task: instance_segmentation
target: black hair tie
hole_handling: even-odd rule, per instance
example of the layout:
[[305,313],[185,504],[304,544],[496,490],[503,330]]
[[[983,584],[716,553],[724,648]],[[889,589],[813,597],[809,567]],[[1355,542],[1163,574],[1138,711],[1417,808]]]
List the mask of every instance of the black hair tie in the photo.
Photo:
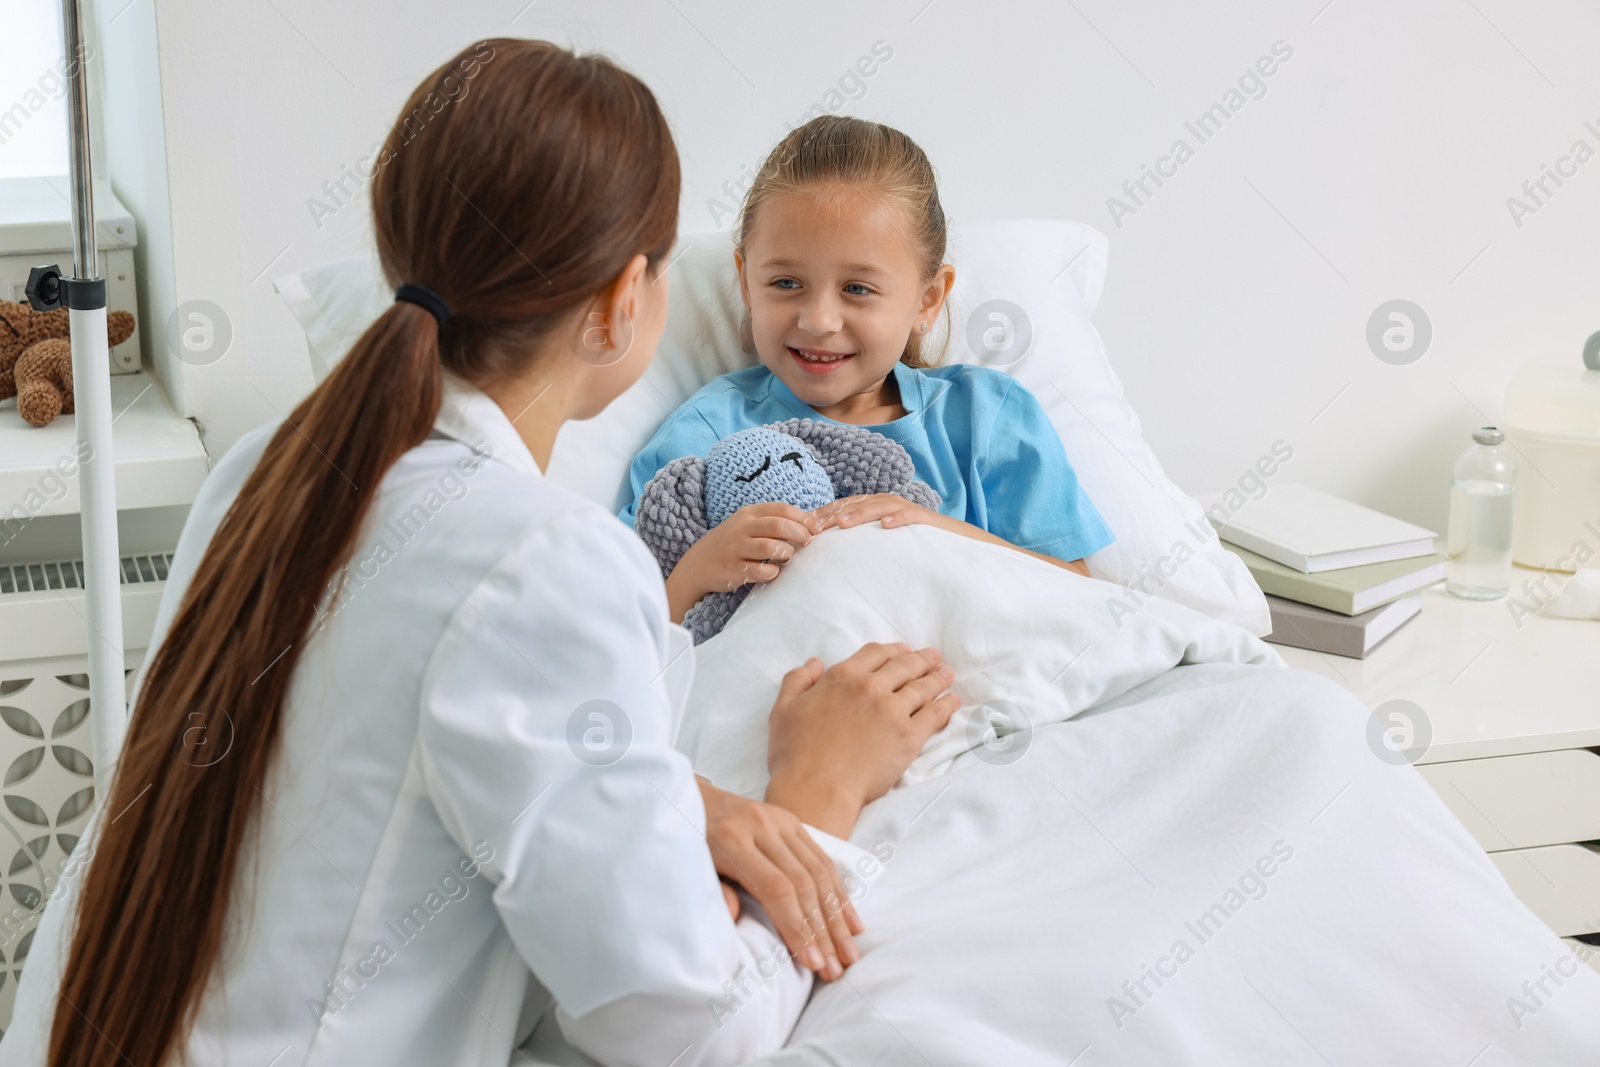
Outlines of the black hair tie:
[[427,287],[413,283],[403,283],[395,290],[395,300],[409,302],[421,307],[430,312],[436,319],[440,328],[444,327],[451,319],[451,312],[448,305],[440,295]]

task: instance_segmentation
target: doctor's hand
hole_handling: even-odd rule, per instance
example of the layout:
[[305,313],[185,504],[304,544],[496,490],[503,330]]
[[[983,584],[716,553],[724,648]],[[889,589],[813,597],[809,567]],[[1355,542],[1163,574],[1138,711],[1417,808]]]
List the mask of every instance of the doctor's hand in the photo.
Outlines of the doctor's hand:
[[865,929],[851,902],[832,860],[819,848],[794,813],[728,792],[697,776],[706,812],[706,832],[717,873],[727,882],[737,883],[764,907],[789,950],[799,963],[831,981],[860,956],[851,936]]
[[825,527],[816,515],[780,501],[745,506],[711,529],[684,553],[665,582],[672,621],[681,623],[686,612],[709,592],[729,592],[751,583],[768,583],[777,577],[783,565]]
[[936,648],[913,649],[906,643],[871,643],[826,670],[815,656],[785,675],[769,721],[769,782],[765,800],[789,809],[806,823],[846,840],[862,808],[889,790],[919,754],[927,739],[945,726],[961,702],[950,686],[954,675]]

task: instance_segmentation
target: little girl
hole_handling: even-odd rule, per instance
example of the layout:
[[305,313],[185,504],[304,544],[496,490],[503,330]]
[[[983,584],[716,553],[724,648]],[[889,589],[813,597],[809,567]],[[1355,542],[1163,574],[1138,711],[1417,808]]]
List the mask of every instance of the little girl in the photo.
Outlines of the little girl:
[[931,165],[920,147],[897,129],[847,116],[821,116],[795,129],[772,151],[747,193],[741,213],[735,259],[745,307],[744,339],[761,363],[713,379],[673,413],[631,464],[633,500],[619,515],[630,527],[645,484],[663,465],[681,456],[704,456],[715,442],[735,431],[795,417],[860,425],[899,442],[942,500],[938,513],[888,493],[844,498],[810,513],[782,502],[747,506],[715,527],[684,554],[665,584],[675,622],[706,593],[774,580],[783,564],[822,530],[879,521],[886,527],[924,523],[1015,549],[1084,575],[1083,557],[1114,541],[1112,533],[1078,484],[1061,442],[1034,395],[1005,373],[973,364],[934,365],[924,357],[922,340],[946,305],[955,270],[944,260],[947,232]]

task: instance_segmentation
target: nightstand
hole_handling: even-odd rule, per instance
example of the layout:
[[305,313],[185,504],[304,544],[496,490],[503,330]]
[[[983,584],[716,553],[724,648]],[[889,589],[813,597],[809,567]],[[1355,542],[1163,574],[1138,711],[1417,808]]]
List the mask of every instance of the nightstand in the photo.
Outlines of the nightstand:
[[[1290,666],[1319,673],[1344,685],[1386,725],[1413,732],[1410,750],[1423,750],[1413,763],[1489,854],[1517,895],[1558,933],[1566,937],[1600,934],[1600,621],[1523,617],[1519,627],[1506,600],[1474,603],[1448,595],[1442,582],[1424,591],[1421,613],[1361,660],[1274,645]],[[1515,566],[1511,583],[1514,597],[1539,572]]]

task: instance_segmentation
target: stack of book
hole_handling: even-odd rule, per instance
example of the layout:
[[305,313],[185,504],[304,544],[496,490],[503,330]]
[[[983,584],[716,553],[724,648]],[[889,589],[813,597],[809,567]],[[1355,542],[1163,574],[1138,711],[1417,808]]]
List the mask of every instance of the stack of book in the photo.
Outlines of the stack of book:
[[1265,495],[1230,508],[1238,493],[1208,500],[1207,515],[1227,548],[1242,558],[1265,595],[1271,610],[1273,630],[1264,640],[1360,659],[1421,611],[1421,590],[1444,577],[1445,556],[1434,551],[1434,532],[1304,486],[1286,485],[1271,487]]

